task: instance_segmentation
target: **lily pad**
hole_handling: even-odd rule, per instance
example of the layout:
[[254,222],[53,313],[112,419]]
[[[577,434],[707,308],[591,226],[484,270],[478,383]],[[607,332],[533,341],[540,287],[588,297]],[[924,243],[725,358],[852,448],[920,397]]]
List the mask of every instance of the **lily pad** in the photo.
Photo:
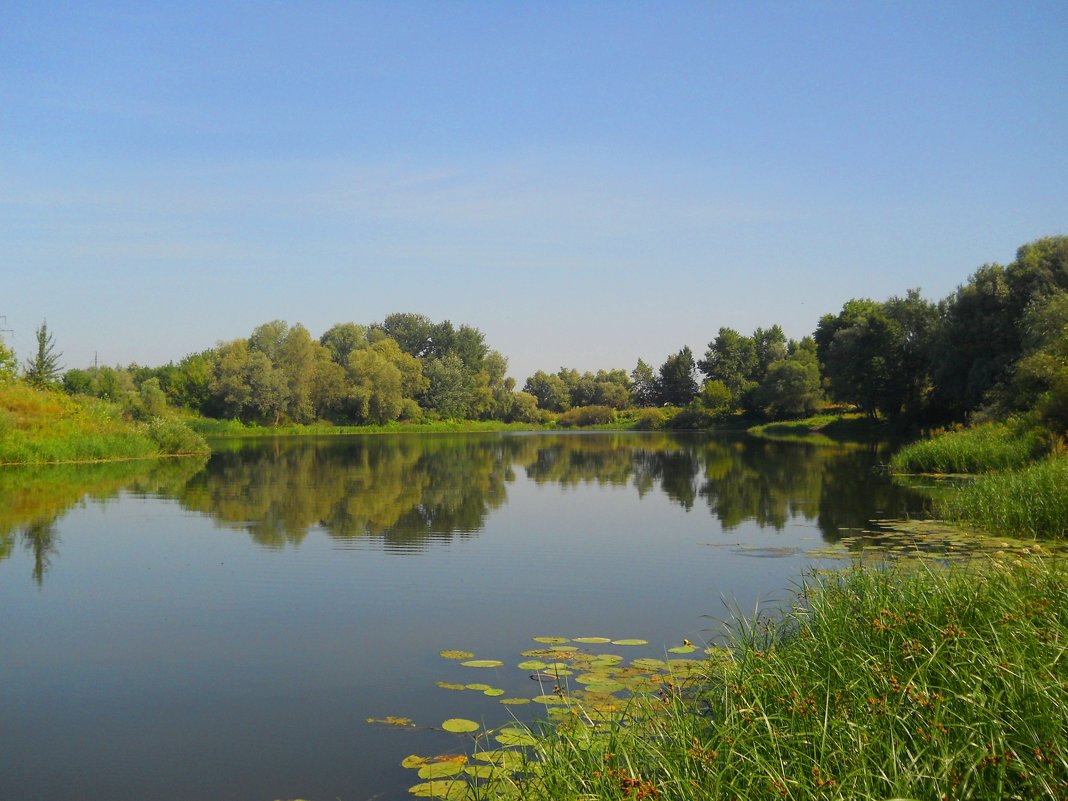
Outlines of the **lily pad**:
[[547,663],[540,660],[530,659],[518,664],[517,667],[522,670],[540,670],[547,667]]
[[640,658],[632,661],[633,666],[642,670],[659,670],[668,666],[666,661],[653,658]]
[[561,644],[570,642],[569,638],[552,636],[537,636],[532,638],[533,641],[541,643],[552,644]]
[[684,654],[691,653],[697,650],[697,647],[690,644],[678,646],[667,649],[669,653],[680,654]]
[[491,685],[486,684],[482,683],[471,683],[464,685],[464,689],[475,691],[485,691],[491,689]]
[[428,758],[416,755],[410,755],[401,760],[401,766],[409,769],[418,768],[425,764],[429,761]]
[[463,771],[465,762],[448,760],[442,761],[429,762],[419,768],[418,773],[419,777],[425,779],[434,779],[457,775]]
[[566,704],[567,702],[564,698],[556,694],[545,694],[536,696],[531,701],[545,705],[557,705]]
[[611,642],[609,638],[601,637],[579,637],[573,638],[573,642],[585,644],[605,644]]
[[502,745],[507,746],[532,746],[536,744],[537,740],[533,735],[526,731],[514,728],[507,728],[501,730],[495,735],[495,739]]
[[421,797],[446,799],[450,801],[454,799],[461,799],[466,795],[468,786],[467,781],[445,779],[447,780],[435,780],[419,784],[409,788],[409,793],[414,796]]
[[485,668],[500,667],[504,664],[501,660],[487,659],[481,660],[473,660],[465,661],[461,663],[463,666],[477,668]]
[[384,718],[367,718],[367,723],[403,727],[410,727],[415,725],[412,719],[405,717],[387,716]]
[[457,718],[453,718],[447,720],[442,723],[442,729],[449,732],[458,733],[472,732],[480,729],[480,724],[467,719]]
[[495,688],[491,688],[483,691],[483,694],[488,697],[497,697],[503,695],[505,691],[503,689]]
[[632,638],[630,639],[611,640],[611,644],[621,646],[633,646],[648,645],[648,640]]
[[511,697],[501,699],[499,703],[506,705],[523,705],[531,703],[531,699],[527,698]]
[[605,693],[609,694],[617,692],[626,688],[626,685],[617,681],[607,681],[599,683],[586,685],[587,692],[601,693]]
[[474,657],[473,653],[461,650],[451,649],[446,649],[439,652],[439,655],[443,658],[451,660],[461,660],[470,659]]
[[502,749],[493,749],[475,753],[473,756],[477,760],[503,767],[514,767],[523,763],[524,759],[523,754],[517,751]]
[[451,690],[465,690],[465,684],[459,684],[446,682],[442,681],[439,681],[436,683],[439,688]]

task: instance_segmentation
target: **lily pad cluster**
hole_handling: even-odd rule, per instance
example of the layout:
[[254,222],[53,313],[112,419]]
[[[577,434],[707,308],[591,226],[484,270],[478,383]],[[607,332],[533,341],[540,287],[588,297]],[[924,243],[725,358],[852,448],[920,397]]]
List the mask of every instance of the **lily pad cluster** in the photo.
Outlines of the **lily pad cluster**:
[[[710,660],[731,660],[731,652],[714,647],[706,648],[702,659],[675,657],[700,650],[688,640],[667,649],[662,658],[639,656],[629,659],[621,654],[601,651],[612,646],[626,648],[647,645],[647,640],[632,638],[536,636],[532,639],[542,647],[522,651],[515,667],[533,679],[530,697],[500,698],[504,705],[535,704],[543,708],[543,719],[537,726],[583,727],[591,738],[608,736],[613,726],[627,726],[665,709],[665,702],[686,692],[708,674]],[[413,796],[448,799],[503,798],[518,797],[538,776],[540,740],[537,731],[515,721],[499,728],[485,728],[476,720],[452,718],[443,722],[439,728],[467,739],[469,753],[426,757],[411,755],[402,761],[402,766],[417,771],[420,781],[408,789]],[[501,660],[475,659],[469,652],[448,650],[440,655],[470,668],[496,668],[505,666]],[[491,697],[505,692],[482,683],[440,682],[443,689],[476,691]]]

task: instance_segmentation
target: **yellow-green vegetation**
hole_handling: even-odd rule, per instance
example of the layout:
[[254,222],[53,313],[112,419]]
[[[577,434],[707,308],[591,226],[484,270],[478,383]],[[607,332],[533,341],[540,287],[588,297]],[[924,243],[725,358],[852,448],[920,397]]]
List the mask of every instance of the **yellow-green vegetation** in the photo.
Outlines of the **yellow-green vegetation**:
[[409,422],[395,421],[381,425],[358,425],[304,424],[262,425],[254,423],[244,423],[238,420],[218,420],[207,418],[191,418],[187,422],[189,428],[201,435],[209,437],[268,437],[291,436],[317,436],[347,434],[381,434],[474,433],[535,430],[541,429],[541,425],[518,422],[509,423],[492,420],[479,421],[473,420],[442,420],[430,422]]
[[945,495],[938,504],[939,512],[949,519],[966,520],[990,531],[1013,536],[1028,536],[1038,538],[1068,538],[1068,455],[1058,455],[1020,469],[983,475]]
[[921,473],[975,473],[1021,467],[1031,462],[1040,455],[1043,449],[1040,432],[1021,419],[1006,422],[993,422],[941,433],[906,446],[896,453],[890,462],[895,472]]
[[0,464],[24,464],[92,461],[151,457],[166,454],[206,453],[208,449],[204,439],[176,419],[157,418],[144,422],[133,422],[125,418],[118,406],[99,399],[71,396],[47,390],[36,389],[21,382],[0,383]]
[[[404,766],[419,770],[423,783],[412,788],[415,795],[449,798],[722,800],[726,799],[1064,798],[1068,787],[1068,670],[1063,647],[1068,638],[1068,573],[1059,561],[1015,559],[980,563],[967,569],[857,570],[824,576],[804,588],[795,607],[777,620],[754,620],[737,627],[729,649],[676,674],[666,660],[644,659],[627,666],[600,656],[583,666],[593,680],[564,675],[556,689],[541,697],[550,717],[529,732],[514,726],[477,735],[472,756],[407,757]],[[542,658],[566,669],[582,651],[556,649]],[[605,688],[594,689],[603,672]]]
[[803,441],[809,444],[836,444],[844,440],[859,441],[875,439],[885,436],[885,431],[879,424],[867,416],[856,413],[823,413],[809,417],[795,420],[770,422],[748,428],[747,432],[751,435],[767,439],[787,441]]

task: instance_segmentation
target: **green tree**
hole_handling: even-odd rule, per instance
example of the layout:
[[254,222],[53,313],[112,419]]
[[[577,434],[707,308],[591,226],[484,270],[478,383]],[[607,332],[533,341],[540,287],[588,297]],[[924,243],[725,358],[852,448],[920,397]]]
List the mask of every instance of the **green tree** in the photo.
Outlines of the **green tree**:
[[756,395],[759,404],[764,414],[774,419],[809,416],[819,409],[821,398],[820,375],[813,342],[812,347],[795,347],[787,357],[772,364]]
[[563,379],[558,375],[551,375],[539,370],[526,381],[523,391],[532,395],[537,399],[539,408],[554,412],[563,412],[568,410],[571,406],[569,390]]
[[459,355],[455,353],[449,353],[442,357],[433,357],[427,361],[425,370],[429,386],[422,396],[424,408],[446,419],[466,419],[469,415],[473,401],[470,375]]
[[684,406],[690,403],[696,395],[698,390],[696,379],[696,367],[692,351],[686,346],[678,352],[668,357],[660,368],[657,383],[659,399],[663,402],[680,406]]
[[632,405],[640,408],[652,406],[657,403],[657,397],[656,374],[651,366],[639,359],[635,368],[630,372],[631,386],[630,392]]
[[704,358],[697,365],[708,380],[721,381],[730,391],[735,403],[739,402],[754,385],[753,376],[758,367],[757,351],[753,338],[744,336],[732,328],[721,327],[715,339],[709,345]]
[[1032,305],[1024,315],[1023,326],[1024,355],[1017,364],[1013,382],[1013,405],[1018,408],[1036,408],[1049,429],[1063,436],[1068,433],[1068,292],[1060,291]]
[[14,380],[17,375],[18,367],[17,360],[13,351],[7,347],[2,338],[0,338],[0,384]]
[[335,324],[320,337],[320,342],[328,351],[333,361],[339,365],[343,366],[347,365],[348,357],[352,351],[366,347],[370,344],[366,327],[351,322]]
[[25,380],[32,385],[41,388],[55,386],[58,382],[60,370],[59,360],[62,354],[56,352],[52,334],[48,333],[46,320],[36,331],[37,351],[34,357],[26,361],[24,371]]
[[158,378],[152,377],[144,380],[141,384],[138,391],[139,397],[139,409],[142,416],[149,417],[158,417],[164,414],[166,410],[166,396],[162,389]]

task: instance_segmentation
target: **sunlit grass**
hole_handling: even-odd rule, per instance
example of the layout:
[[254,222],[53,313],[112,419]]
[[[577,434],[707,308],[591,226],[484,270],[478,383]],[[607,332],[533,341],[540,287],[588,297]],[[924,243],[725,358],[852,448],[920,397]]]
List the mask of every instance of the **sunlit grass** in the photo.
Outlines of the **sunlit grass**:
[[[1068,632],[1068,578],[1062,566],[1036,560],[1011,565],[992,562],[974,572],[964,570],[858,571],[826,577],[806,591],[800,605],[779,621],[750,623],[736,632],[733,661],[713,663],[699,688],[649,699],[660,714],[634,716],[632,724],[592,727],[576,716],[569,722],[544,728],[531,753],[534,771],[511,782],[516,799],[718,799],[1063,798],[1068,790],[1068,673],[1064,659]],[[494,797],[484,788],[469,797]]]
[[1025,466],[1041,453],[1041,443],[1037,432],[1030,430],[1020,422],[1003,423],[988,423],[965,429],[947,432],[904,446],[891,460],[891,468],[897,472],[920,473],[977,473]]

